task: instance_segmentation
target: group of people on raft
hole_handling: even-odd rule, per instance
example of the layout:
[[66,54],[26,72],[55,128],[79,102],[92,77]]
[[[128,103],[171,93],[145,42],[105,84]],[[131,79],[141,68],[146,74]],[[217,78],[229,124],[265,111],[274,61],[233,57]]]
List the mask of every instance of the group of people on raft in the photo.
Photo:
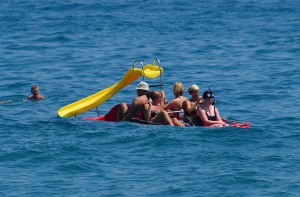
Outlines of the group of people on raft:
[[[176,126],[196,126],[217,127],[230,126],[221,119],[220,114],[215,104],[214,92],[210,91],[205,91],[202,96],[199,96],[200,92],[200,88],[195,84],[189,87],[188,91],[191,96],[190,100],[184,96],[183,97],[184,89],[183,83],[179,82],[174,83],[173,87],[173,91],[175,98],[169,102],[166,102],[165,92],[163,90],[159,91],[155,90],[149,92],[149,86],[146,82],[142,81],[136,87],[138,96],[133,101],[130,107],[124,102],[119,105],[117,121],[130,121],[136,117],[150,124],[160,124]],[[180,115],[179,111],[183,111],[184,115]]]

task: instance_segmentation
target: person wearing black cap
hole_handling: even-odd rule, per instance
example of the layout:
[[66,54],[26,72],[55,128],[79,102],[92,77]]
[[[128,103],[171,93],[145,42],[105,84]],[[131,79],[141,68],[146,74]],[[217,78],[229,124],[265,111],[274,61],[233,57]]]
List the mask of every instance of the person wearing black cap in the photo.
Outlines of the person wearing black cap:
[[229,126],[229,125],[222,121],[220,114],[218,110],[213,104],[215,103],[214,94],[212,91],[205,91],[202,97],[204,101],[200,106],[200,107],[197,112],[197,116],[199,117],[199,126],[214,127],[218,127]]

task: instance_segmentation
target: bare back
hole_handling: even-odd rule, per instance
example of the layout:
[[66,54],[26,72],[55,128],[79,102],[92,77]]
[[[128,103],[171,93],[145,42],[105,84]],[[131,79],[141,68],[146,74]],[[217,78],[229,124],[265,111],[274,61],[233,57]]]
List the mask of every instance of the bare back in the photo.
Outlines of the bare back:
[[183,103],[183,102],[187,100],[187,98],[183,96],[180,96],[176,98],[171,101],[163,107],[164,110],[179,111],[182,109]]
[[126,121],[130,120],[130,119],[135,117],[138,114],[144,109],[144,105],[148,103],[148,99],[146,95],[141,95],[143,96],[136,97],[133,101],[128,113],[124,116],[123,120]]

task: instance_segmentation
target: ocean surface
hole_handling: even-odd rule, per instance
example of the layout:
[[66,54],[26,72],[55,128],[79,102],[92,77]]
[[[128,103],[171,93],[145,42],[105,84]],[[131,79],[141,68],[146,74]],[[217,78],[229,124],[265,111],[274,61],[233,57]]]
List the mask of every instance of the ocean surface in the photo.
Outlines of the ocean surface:
[[[46,1],[36,0],[3,0],[0,9],[0,196],[20,196],[24,197],[49,196],[214,196],[300,196],[300,0],[216,0],[206,1],[200,0],[180,1],[176,0],[154,1],[118,0],[114,1],[78,0],[63,1],[53,0]],[[135,60],[140,60],[144,64],[152,63],[154,58],[158,58],[164,70],[163,77],[164,89],[169,101],[174,97],[172,90],[174,81],[182,81],[186,89],[194,83],[200,85],[201,93],[210,87],[215,93],[221,117],[242,122],[250,121],[251,129],[225,128],[206,129],[201,127],[180,127],[142,125],[129,122],[114,123],[84,120],[84,117],[97,117],[97,110],[92,110],[73,118],[59,118],[56,113],[61,107],[91,95],[118,82],[132,65]],[[135,87],[141,78],[126,87],[99,107],[100,114],[105,114],[116,104],[123,102],[131,103],[136,94]],[[35,101],[25,100],[30,94],[30,87],[35,84],[39,85],[42,95],[47,96],[47,100]],[[145,79],[150,84],[157,84],[158,79]],[[190,97],[186,91],[184,95]]]

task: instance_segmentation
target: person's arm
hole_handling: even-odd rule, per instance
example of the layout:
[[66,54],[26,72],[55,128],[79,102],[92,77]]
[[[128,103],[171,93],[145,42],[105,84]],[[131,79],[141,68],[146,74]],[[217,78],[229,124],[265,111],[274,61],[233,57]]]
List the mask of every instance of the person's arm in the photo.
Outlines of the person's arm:
[[192,115],[193,114],[193,110],[195,109],[198,104],[197,102],[195,103],[193,103],[188,100],[184,101],[186,102],[185,109],[184,109],[187,114],[188,115]]
[[[206,126],[218,125],[217,124],[223,125],[223,121],[221,120],[222,121],[216,120],[217,121],[208,120],[207,116],[206,115],[205,110],[201,108],[199,108],[197,112],[197,114],[200,118],[202,121],[205,127]],[[217,109],[216,112],[217,114]]]
[[189,101],[190,100],[185,101],[187,102],[187,108],[186,110],[189,115],[192,115],[193,113],[193,111],[198,111],[199,107],[200,109],[200,104],[203,103],[203,100],[201,96],[200,96],[196,99],[198,100],[194,103]]
[[161,90],[161,104],[160,102],[161,106],[163,106],[167,104],[165,101],[166,101],[166,98],[164,90]]
[[150,97],[149,102],[149,103],[144,105],[143,116],[146,121],[149,121],[151,118],[151,113],[152,101]]
[[167,111],[173,109],[174,108],[174,104],[175,104],[174,100],[171,101],[165,105],[164,104],[163,109]]

